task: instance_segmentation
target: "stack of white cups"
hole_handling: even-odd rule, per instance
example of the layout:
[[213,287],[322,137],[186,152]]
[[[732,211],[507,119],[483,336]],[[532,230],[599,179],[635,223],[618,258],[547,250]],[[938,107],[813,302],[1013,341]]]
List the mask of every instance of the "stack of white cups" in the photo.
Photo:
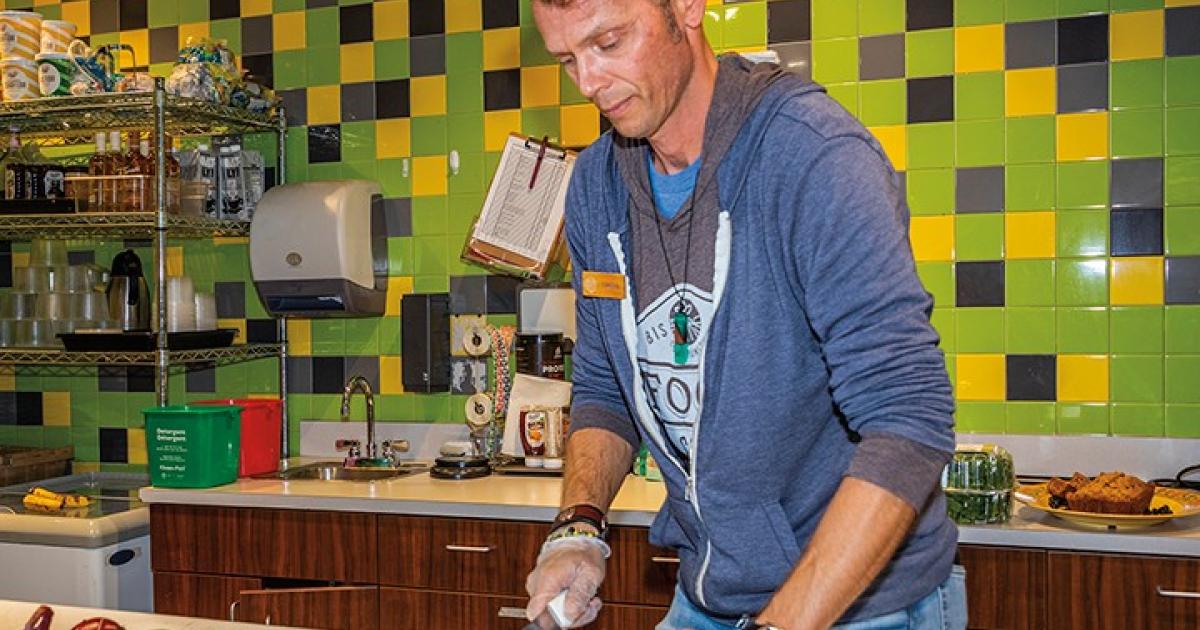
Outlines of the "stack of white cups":
[[4,100],[9,102],[32,99],[40,96],[38,68],[35,58],[41,47],[42,15],[31,11],[0,11],[0,70],[4,91]]
[[217,329],[217,312],[215,295],[211,293],[195,292],[195,318],[196,330],[201,331],[209,331]]
[[196,330],[196,319],[197,313],[196,298],[192,278],[185,276],[167,277],[167,332],[183,332]]

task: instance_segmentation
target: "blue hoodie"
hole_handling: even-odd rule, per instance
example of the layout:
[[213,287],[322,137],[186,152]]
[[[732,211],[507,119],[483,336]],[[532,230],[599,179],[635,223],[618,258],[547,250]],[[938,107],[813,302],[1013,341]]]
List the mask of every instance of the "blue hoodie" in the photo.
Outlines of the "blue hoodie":
[[[578,341],[574,353],[572,431],[587,427],[606,428],[634,444],[644,441],[662,468],[669,496],[651,528],[652,543],[679,550],[681,586],[692,602],[715,615],[732,618],[759,612],[791,573],[850,466],[857,447],[850,434],[890,436],[950,455],[954,447],[952,394],[937,336],[928,320],[933,299],[918,282],[907,236],[908,213],[888,161],[877,140],[815,84],[785,79],[769,86],[722,161],[717,175],[721,209],[713,263],[715,315],[701,372],[703,403],[689,462],[682,464],[667,451],[661,429],[650,410],[636,362],[636,330],[633,281],[629,274],[629,192],[618,171],[610,131],[580,155],[567,198],[567,232],[577,289],[584,271],[625,274],[627,292],[622,300],[587,297],[577,290]],[[891,562],[845,614],[842,621],[860,620],[899,610],[921,599],[949,576],[958,532],[946,515],[943,493],[933,491]]]

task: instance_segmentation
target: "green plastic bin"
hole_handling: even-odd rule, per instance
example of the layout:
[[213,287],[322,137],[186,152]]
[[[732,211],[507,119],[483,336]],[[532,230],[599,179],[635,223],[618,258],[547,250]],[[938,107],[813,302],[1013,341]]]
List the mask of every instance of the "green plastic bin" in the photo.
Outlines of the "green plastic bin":
[[229,406],[204,405],[155,407],[144,410],[150,479],[154,486],[173,488],[206,488],[232,483],[237,479],[240,451],[240,406]]

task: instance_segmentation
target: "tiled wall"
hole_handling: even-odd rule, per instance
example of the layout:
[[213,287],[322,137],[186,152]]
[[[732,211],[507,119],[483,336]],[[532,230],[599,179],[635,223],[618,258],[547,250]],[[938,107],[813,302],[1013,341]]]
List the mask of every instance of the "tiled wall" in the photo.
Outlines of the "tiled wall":
[[[791,69],[814,77],[879,137],[905,179],[913,216],[912,237],[921,277],[938,302],[935,315],[958,396],[960,428],[976,431],[1200,437],[1200,132],[1200,1],[1182,0],[774,0],[710,5],[705,29],[717,50],[777,50]],[[292,322],[292,418],[336,419],[340,383],[353,372],[376,380],[380,415],[388,420],[458,422],[466,391],[418,396],[401,390],[399,297],[407,292],[450,293],[456,314],[484,313],[494,323],[513,323],[512,282],[458,261],[462,240],[479,207],[502,140],[511,129],[580,146],[597,137],[603,122],[544,51],[525,0],[6,0],[5,5],[76,21],[93,43],[129,42],[155,73],[167,72],[178,45],[192,35],[226,39],[245,67],[273,82],[289,107],[289,180],[365,177],[380,181],[388,198],[391,274],[388,316],[376,319]],[[0,402],[0,442],[76,445],[81,459],[116,466],[145,462],[139,410],[153,403],[152,384],[144,372],[0,373]],[[270,339],[272,331],[248,278],[244,241],[220,240],[177,244],[171,263],[217,291],[222,322],[243,327],[250,339]],[[274,393],[277,364],[269,360],[173,376],[172,400]],[[121,243],[72,243],[74,254],[107,264]],[[3,259],[21,265],[27,245],[15,242]],[[446,156],[453,149],[462,156],[459,174],[449,175]],[[269,153],[270,139],[252,138]]]

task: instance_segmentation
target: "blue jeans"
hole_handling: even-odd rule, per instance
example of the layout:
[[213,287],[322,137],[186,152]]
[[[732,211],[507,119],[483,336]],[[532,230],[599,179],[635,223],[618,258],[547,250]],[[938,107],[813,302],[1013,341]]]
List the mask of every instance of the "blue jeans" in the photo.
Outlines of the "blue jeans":
[[[834,630],[964,630],[967,625],[967,607],[965,585],[965,569],[955,565],[949,578],[928,595],[906,609],[873,618],[834,626]],[[674,599],[665,619],[657,625],[656,630],[736,630],[736,626],[717,621],[695,607],[677,586]]]

